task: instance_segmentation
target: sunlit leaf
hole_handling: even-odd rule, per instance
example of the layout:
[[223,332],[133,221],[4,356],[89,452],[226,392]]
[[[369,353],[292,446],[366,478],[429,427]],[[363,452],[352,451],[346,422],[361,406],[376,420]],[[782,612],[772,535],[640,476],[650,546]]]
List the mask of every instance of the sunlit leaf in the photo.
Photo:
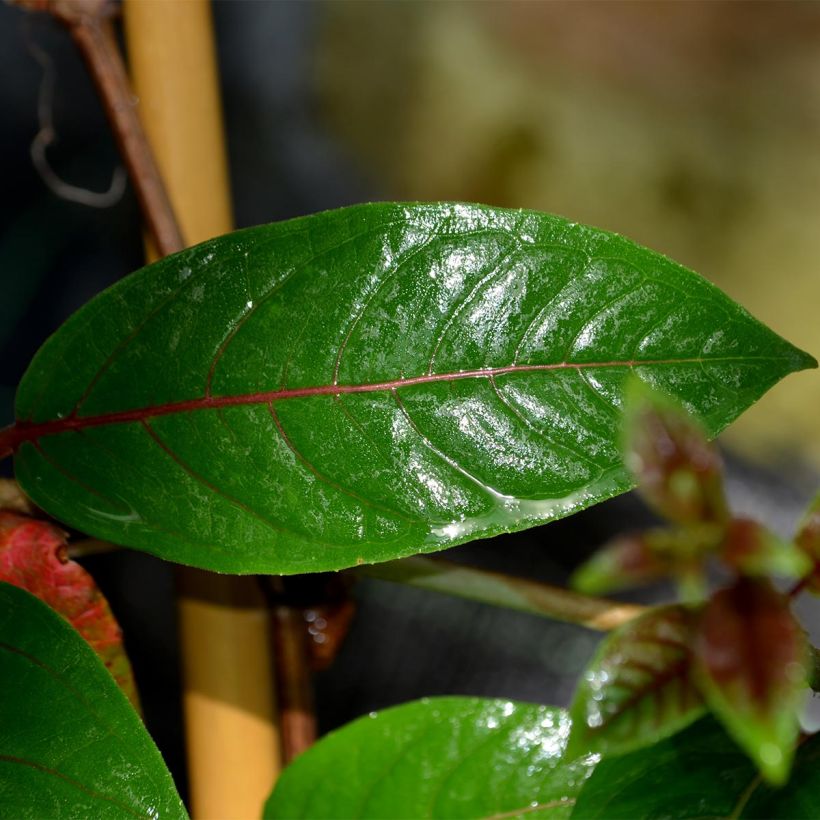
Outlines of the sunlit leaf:
[[618,447],[623,379],[630,373],[680,399],[715,435],[784,375],[817,363],[766,328],[699,276],[623,238],[540,213],[457,204],[371,204],[237,232],[164,259],[130,276],[85,306],[42,347],[17,391],[16,426],[0,434],[0,453],[14,448],[17,480],[39,506],[80,530],[177,561],[224,571],[288,573],[334,569],[424,552],[562,517],[631,487]]
[[717,592],[704,609],[699,620],[694,648],[695,670],[699,686],[711,708],[725,725],[728,731],[757,763],[766,778],[776,784],[783,783],[787,777],[799,731],[798,714],[807,677],[808,656],[804,633],[792,614],[786,598],[775,589],[768,580],[741,578],[732,586]]
[[591,756],[567,763],[562,758],[570,721],[563,710],[506,701],[469,698],[432,698],[373,713],[328,735],[294,761],[280,777],[264,811],[265,818],[317,820],[372,818],[379,820],[441,818],[513,818],[520,814],[551,818],[568,818],[576,795],[595,764]]
[[809,738],[798,750],[792,778],[786,787],[775,789],[765,786],[751,761],[732,741],[714,719],[706,718],[656,745],[619,757],[608,758],[600,762],[582,790],[572,814],[573,820],[691,820],[749,818],[793,820],[820,817],[820,737]]
[[660,514],[674,522],[684,524],[725,521],[729,515],[722,484],[722,462],[715,446],[707,441],[707,433],[701,424],[673,400],[650,389],[639,380],[630,380],[625,409],[625,443],[626,461],[636,478],[639,491]]
[[187,816],[165,765],[135,711],[91,649],[66,620],[28,592],[6,583],[0,583],[0,794],[0,814],[10,818],[147,818],[183,818]]
[[90,575],[78,564],[68,558],[64,534],[51,524],[0,510],[0,580],[28,590],[66,618],[92,647],[132,703],[138,708],[139,703],[132,670],[122,642],[122,632],[105,598]]
[[703,703],[691,679],[691,641],[694,615],[688,608],[681,606],[666,606],[653,609],[611,633],[603,642],[579,683],[570,712],[573,724],[567,754],[571,756],[589,751],[619,754],[656,741],[682,728],[704,712]]

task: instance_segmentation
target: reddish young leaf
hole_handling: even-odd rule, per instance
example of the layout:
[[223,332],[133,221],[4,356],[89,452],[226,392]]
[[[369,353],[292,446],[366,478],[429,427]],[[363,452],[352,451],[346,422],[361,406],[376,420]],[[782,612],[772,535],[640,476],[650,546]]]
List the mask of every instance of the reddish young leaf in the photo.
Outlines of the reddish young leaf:
[[596,553],[575,572],[571,580],[572,587],[585,594],[598,595],[652,582],[667,576],[676,577],[684,588],[699,587],[704,576],[706,556],[720,543],[723,528],[706,524],[676,529],[662,528],[626,534],[613,540]]
[[38,597],[66,618],[93,648],[134,706],[138,708],[138,698],[131,668],[123,647],[121,631],[106,600],[89,574],[78,564],[68,559],[64,534],[55,526],[7,511],[0,511],[0,579],[30,592]]
[[652,532],[637,532],[624,535],[615,539],[599,550],[574,573],[570,583],[573,588],[586,594],[597,595],[652,582],[665,576],[671,571],[672,565],[668,557],[654,550],[651,542]]
[[625,461],[637,479],[639,490],[649,504],[665,517],[677,523],[724,522],[729,516],[722,485],[722,463],[716,448],[709,442],[700,424],[673,400],[652,390],[638,380],[634,380],[627,391],[625,405]]
[[679,730],[704,712],[703,702],[691,678],[691,641],[694,617],[691,610],[679,605],[655,608],[613,632],[603,642],[579,685],[571,708],[572,728],[567,753],[570,757],[587,752],[622,753],[650,744]]
[[694,648],[694,670],[699,686],[709,705],[735,739],[756,762],[765,778],[776,784],[786,782],[798,735],[798,712],[807,676],[807,649],[804,633],[792,615],[785,597],[774,588],[768,580],[741,577],[732,586],[717,593],[704,609],[699,620]]

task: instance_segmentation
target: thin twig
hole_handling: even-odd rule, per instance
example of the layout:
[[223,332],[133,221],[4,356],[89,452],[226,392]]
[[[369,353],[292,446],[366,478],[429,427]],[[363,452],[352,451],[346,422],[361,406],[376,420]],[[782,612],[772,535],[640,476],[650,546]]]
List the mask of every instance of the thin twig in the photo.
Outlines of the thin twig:
[[47,11],[65,25],[79,49],[98,90],[135,190],[149,231],[159,254],[163,256],[181,250],[185,244],[159,170],[136,111],[137,100],[130,86],[109,19],[111,7],[103,0],[23,0],[18,4],[31,9]]
[[112,553],[120,551],[122,547],[103,540],[91,538],[86,538],[68,543],[68,554],[71,559],[84,558],[90,556]]
[[525,612],[583,626],[598,631],[610,631],[646,611],[645,607],[634,604],[626,604],[579,594],[556,586],[458,564],[446,560],[421,557],[412,557],[396,561],[359,568],[356,572],[380,579]]

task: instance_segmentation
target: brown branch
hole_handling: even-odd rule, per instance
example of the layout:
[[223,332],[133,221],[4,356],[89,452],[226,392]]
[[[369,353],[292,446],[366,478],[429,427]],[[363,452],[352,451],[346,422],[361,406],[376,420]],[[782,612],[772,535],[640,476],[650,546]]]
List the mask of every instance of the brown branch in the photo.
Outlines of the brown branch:
[[317,730],[313,699],[313,686],[308,653],[306,624],[301,610],[284,604],[276,604],[273,609],[276,686],[279,709],[283,764],[286,765],[315,742]]
[[155,159],[136,111],[137,102],[129,83],[110,23],[110,8],[106,0],[22,0],[17,4],[30,9],[49,12],[66,27],[78,47],[98,90],[134,187],[147,227],[158,251],[163,256],[181,250],[185,244]]

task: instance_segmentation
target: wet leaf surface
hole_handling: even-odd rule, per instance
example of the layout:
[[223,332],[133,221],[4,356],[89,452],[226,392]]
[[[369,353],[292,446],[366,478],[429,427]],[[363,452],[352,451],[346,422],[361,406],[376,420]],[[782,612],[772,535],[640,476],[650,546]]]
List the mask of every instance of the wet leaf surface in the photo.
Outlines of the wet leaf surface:
[[277,818],[321,820],[325,818],[448,818],[511,818],[521,814],[549,818],[568,818],[576,795],[593,767],[592,757],[566,764],[561,758],[570,724],[563,710],[499,700],[448,697],[427,699],[370,714],[332,733],[295,760],[281,776],[265,810],[265,818]]
[[371,204],[237,232],[174,255],[128,277],[81,309],[39,351],[19,387],[16,406],[17,426],[0,434],[0,452],[14,447],[16,476],[36,504],[81,531],[181,562],[224,571],[290,573],[333,569],[396,558],[553,520],[629,489],[633,481],[622,465],[618,444],[622,382],[629,373],[679,398],[715,435],[784,375],[816,363],[763,326],[702,278],[661,256],[620,237],[540,213],[463,205]]
[[0,800],[3,816],[19,818],[65,817],[75,818],[100,817],[182,818],[187,817],[163,760],[134,710],[90,647],[64,619],[28,592],[0,582],[0,734]]
[[691,642],[694,622],[692,612],[683,606],[666,606],[653,609],[614,631],[602,643],[579,684],[570,712],[573,724],[567,755],[595,752],[617,754],[650,744],[677,731],[703,714],[704,705],[691,677]]

